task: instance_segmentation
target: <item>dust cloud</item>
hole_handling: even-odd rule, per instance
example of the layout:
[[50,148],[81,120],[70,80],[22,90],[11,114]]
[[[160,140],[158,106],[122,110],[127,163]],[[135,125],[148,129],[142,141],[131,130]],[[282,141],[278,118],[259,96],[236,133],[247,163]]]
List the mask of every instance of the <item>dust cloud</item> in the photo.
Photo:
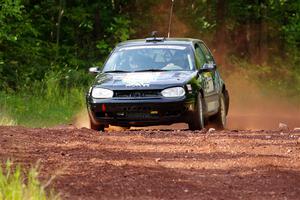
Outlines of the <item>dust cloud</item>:
[[236,72],[231,75],[225,79],[226,84],[230,94],[230,105],[228,119],[228,129],[251,129],[255,130],[264,129],[272,129],[270,130],[278,129],[279,123],[283,123],[288,125],[291,129],[296,127],[300,127],[300,103],[296,104],[297,103],[291,101],[288,97],[283,98],[276,94],[276,91],[271,93],[270,91],[267,92],[258,86],[249,78],[244,78],[247,74]]
[[89,128],[90,128],[90,125],[88,113],[86,108],[82,110],[74,117],[73,124],[74,126],[78,128],[84,128],[82,127]]
[[[89,117],[87,111],[87,109],[83,109],[85,110],[81,110],[75,117],[73,121],[73,125],[77,128],[90,128],[90,124]],[[110,127],[105,130],[110,131],[122,131],[126,130],[126,128],[115,126],[108,126]]]
[[[297,127],[300,127],[300,103],[291,102],[290,98],[283,98],[278,96],[275,92],[266,94],[266,92],[248,78],[244,78],[247,74],[235,72],[225,78],[225,80],[230,97],[230,104],[227,128],[230,129],[245,129],[258,130],[263,129],[274,130],[278,129],[279,123],[287,124],[290,129]],[[90,129],[88,113],[85,108],[75,116],[73,124],[78,128],[85,127]],[[157,126],[141,128],[137,129],[170,129],[176,130],[189,128],[186,124],[175,124],[171,126]],[[125,128],[110,126],[108,131],[121,131]],[[138,128],[131,128],[136,129]]]
[[[300,103],[291,102],[289,98],[283,98],[278,96],[275,92],[266,94],[263,89],[258,86],[248,78],[244,78],[246,74],[236,72],[225,78],[225,80],[230,96],[230,104],[227,128],[230,129],[249,129],[254,130],[267,129],[274,130],[278,129],[279,123],[287,124],[290,129],[297,127],[300,127]],[[83,127],[90,128],[88,114],[85,108],[77,114],[73,122],[75,126],[79,128]],[[171,126],[160,126],[141,128],[144,129],[186,129],[188,128],[186,124],[175,124]],[[121,131],[125,129],[120,127],[110,126],[108,131]]]
[[[263,89],[256,85],[249,77],[246,80],[244,77],[250,74],[239,72],[231,72],[229,76],[225,77],[225,80],[230,97],[230,104],[227,128],[230,129],[250,129],[254,130],[267,129],[278,129],[279,123],[287,124],[291,129],[295,127],[300,127],[300,103],[296,104],[291,102],[289,98],[282,98],[274,92],[273,94],[263,92]],[[152,30],[157,30],[166,36],[166,29],[168,22],[170,4],[168,0],[153,7],[153,12],[160,14],[153,23]],[[173,37],[183,37],[187,35],[194,34],[193,30],[183,22],[174,14],[173,17],[173,24],[171,32]],[[89,119],[86,110],[82,110],[75,118],[74,123],[76,127],[85,127],[89,128]],[[186,124],[175,124],[171,126],[159,126],[143,128],[144,129],[171,129],[176,130],[189,128]],[[113,131],[123,130],[122,128],[110,126],[108,130]],[[221,56],[216,52],[216,58]]]

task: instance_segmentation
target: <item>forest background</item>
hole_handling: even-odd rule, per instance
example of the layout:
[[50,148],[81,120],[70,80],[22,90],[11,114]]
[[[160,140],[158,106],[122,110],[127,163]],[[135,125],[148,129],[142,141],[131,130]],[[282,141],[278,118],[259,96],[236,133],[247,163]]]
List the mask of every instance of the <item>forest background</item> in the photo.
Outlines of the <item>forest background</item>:
[[[33,127],[47,127],[59,124],[71,123],[76,115],[85,108],[85,94],[93,77],[88,72],[88,68],[94,66],[101,66],[110,52],[116,44],[124,40],[148,37],[152,30],[157,30],[161,36],[166,36],[167,32],[171,0],[73,0],[45,0],[41,1],[29,0],[0,0],[0,125],[23,125]],[[292,0],[175,0],[171,32],[171,37],[190,37],[202,39],[212,50],[224,79],[231,85],[232,92],[241,94],[241,90],[248,90],[249,83],[259,89],[254,92],[266,96],[272,95],[280,98],[288,98],[291,104],[298,104],[300,96],[300,1]],[[243,84],[247,86],[235,89],[235,85]],[[234,97],[238,102],[243,99]],[[245,80],[241,84],[240,79]]]

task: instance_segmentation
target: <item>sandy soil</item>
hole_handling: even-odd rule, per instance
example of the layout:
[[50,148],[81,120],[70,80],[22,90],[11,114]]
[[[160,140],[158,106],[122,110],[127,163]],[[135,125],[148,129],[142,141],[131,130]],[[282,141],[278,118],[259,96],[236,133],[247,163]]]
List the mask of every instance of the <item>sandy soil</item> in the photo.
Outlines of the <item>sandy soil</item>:
[[194,132],[183,130],[132,130],[128,131],[99,133],[85,128],[78,129],[71,127],[64,127],[49,129],[31,129],[20,127],[0,127],[0,157],[2,164],[9,158],[13,159],[15,163],[21,163],[25,168],[33,165],[39,161],[41,166],[41,179],[45,182],[53,175],[57,175],[50,186],[60,193],[63,199],[299,199],[300,195],[300,131],[227,131],[208,133],[206,131]]

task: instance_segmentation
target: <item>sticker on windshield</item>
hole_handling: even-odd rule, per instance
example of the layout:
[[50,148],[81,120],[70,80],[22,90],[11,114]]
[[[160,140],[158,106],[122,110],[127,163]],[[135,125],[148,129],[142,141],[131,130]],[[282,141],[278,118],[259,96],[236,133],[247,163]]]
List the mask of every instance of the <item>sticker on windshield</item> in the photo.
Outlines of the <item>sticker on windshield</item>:
[[119,51],[130,50],[145,49],[164,49],[179,50],[184,50],[188,47],[183,46],[169,45],[158,45],[154,46],[150,45],[152,46],[138,46],[124,47],[118,50]]

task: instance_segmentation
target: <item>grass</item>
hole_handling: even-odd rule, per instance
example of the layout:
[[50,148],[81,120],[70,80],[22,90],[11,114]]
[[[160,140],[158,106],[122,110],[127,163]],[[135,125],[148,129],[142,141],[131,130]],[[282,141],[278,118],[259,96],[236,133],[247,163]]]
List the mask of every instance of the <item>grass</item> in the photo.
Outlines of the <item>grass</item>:
[[240,74],[242,79],[245,79],[257,85],[260,89],[266,93],[270,93],[275,94],[282,97],[288,97],[292,101],[299,102],[300,96],[300,70],[294,67],[294,64],[292,63],[285,62],[281,60],[277,60],[270,64],[257,65],[248,63],[244,60],[233,58],[231,61],[231,65],[232,69],[224,72],[229,77],[233,71]]
[[67,124],[71,122],[73,118],[84,106],[84,89],[71,89],[68,90],[42,94],[37,94],[33,95],[31,94],[9,93],[0,92],[0,110],[2,110],[0,117],[0,125],[20,125],[30,127],[46,127],[53,126],[59,124]]
[[59,196],[54,194],[54,192],[46,193],[45,189],[48,185],[43,185],[39,182],[38,177],[38,172],[37,168],[31,168],[27,174],[22,173],[21,167],[17,166],[14,170],[10,161],[7,161],[4,169],[0,166],[0,200],[60,200]]
[[[87,75],[86,72],[77,72],[73,70],[72,73],[62,72],[49,72],[42,81],[37,81],[32,83],[24,89],[20,88],[15,92],[0,92],[0,125],[20,125],[30,127],[49,127],[61,124],[67,124],[72,122],[77,114],[85,108],[85,94],[88,86],[94,78]],[[293,63],[287,63],[280,60],[268,65],[254,65],[244,60],[233,57],[228,60],[231,64],[230,68],[219,68],[223,73],[223,78],[230,78],[234,73],[239,74],[239,79],[245,79],[249,82],[257,85],[266,96],[270,93],[282,97],[288,97],[290,101],[298,104],[300,97],[300,70],[294,67]],[[236,79],[234,79],[234,83],[237,84]]]
[[4,91],[0,91],[0,125],[19,125],[29,127],[49,127],[61,124],[67,124],[72,122],[77,113],[79,113],[85,106],[85,93],[87,89],[94,77],[82,70],[50,70],[45,75],[44,79],[40,80],[36,80],[18,87],[13,90],[8,88]]
[[10,117],[6,115],[4,111],[1,111],[0,114],[0,126],[12,126],[16,125],[16,122]]

